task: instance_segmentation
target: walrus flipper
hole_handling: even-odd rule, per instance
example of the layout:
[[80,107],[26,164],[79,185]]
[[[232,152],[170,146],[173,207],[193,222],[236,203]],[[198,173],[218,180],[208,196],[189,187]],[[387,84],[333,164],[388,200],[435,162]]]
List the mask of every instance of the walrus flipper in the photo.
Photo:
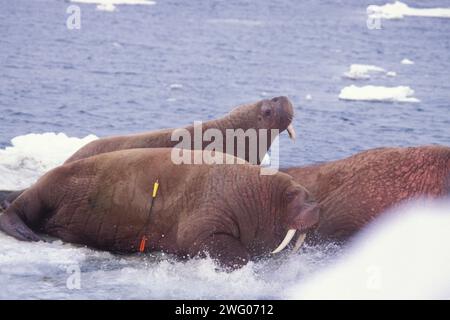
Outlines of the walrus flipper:
[[9,211],[0,215],[0,230],[13,237],[19,240],[24,241],[39,241],[42,239],[32,231],[23,221],[17,214],[11,211]]
[[0,193],[0,209],[2,209],[6,210],[14,200],[20,196],[25,190],[15,191],[7,191],[1,190]]
[[8,199],[11,194],[15,192],[13,191],[5,191],[1,190],[0,193],[0,211],[1,209],[5,209],[5,210],[9,207],[10,203],[10,202]]

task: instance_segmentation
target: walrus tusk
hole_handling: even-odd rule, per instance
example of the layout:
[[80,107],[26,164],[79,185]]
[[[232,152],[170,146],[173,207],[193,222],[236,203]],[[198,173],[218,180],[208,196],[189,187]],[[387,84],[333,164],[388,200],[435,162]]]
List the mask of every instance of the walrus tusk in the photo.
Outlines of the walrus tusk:
[[273,251],[272,250],[272,254],[275,254],[283,250],[290,242],[294,236],[296,232],[296,229],[289,229],[287,233],[281,244]]
[[296,138],[296,133],[294,128],[292,124],[291,124],[287,127],[287,131],[289,135],[289,137],[293,140],[297,139]]
[[303,234],[300,234],[297,240],[292,252],[295,253],[299,250],[304,242],[304,241],[306,237],[306,233],[301,233]]

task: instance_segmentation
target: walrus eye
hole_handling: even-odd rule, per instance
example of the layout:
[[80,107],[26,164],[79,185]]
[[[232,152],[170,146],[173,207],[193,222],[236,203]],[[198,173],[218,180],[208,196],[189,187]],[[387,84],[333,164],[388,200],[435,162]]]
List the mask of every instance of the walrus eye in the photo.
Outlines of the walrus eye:
[[286,192],[285,197],[287,202],[290,202],[297,196],[298,192],[292,191],[290,192]]
[[271,110],[270,109],[266,109],[264,112],[264,116],[267,117],[271,116]]

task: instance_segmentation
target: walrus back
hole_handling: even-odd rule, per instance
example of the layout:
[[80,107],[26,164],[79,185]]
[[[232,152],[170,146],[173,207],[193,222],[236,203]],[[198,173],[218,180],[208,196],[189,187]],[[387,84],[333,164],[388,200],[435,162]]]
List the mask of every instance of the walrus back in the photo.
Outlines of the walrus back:
[[92,141],[73,154],[70,158],[65,161],[65,164],[75,161],[98,155],[111,152],[133,149],[148,148],[165,148],[174,146],[177,142],[171,140],[171,134],[174,129],[166,129],[153,132],[121,136],[117,136],[102,138]]

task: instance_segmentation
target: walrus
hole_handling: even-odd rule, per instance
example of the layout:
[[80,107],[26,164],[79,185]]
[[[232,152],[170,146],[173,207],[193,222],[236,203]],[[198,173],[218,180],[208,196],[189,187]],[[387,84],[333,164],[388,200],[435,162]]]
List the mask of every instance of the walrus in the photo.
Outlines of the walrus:
[[[317,224],[319,217],[319,209],[305,188],[286,174],[260,175],[260,166],[249,164],[182,164],[176,165],[171,160],[171,149],[166,148],[136,149],[106,153],[65,164],[48,172],[14,201],[0,217],[0,230],[20,240],[35,241],[41,240],[37,233],[44,233],[67,242],[86,245],[98,249],[122,253],[161,251],[183,257],[209,255],[223,266],[232,268],[241,266],[251,260],[271,252],[276,253],[282,250],[298,235],[294,249],[298,249],[305,237],[305,233]],[[204,151],[187,151],[193,156]]]
[[[245,131],[249,129],[259,130],[264,129],[268,129],[267,136],[268,146],[263,150],[258,150],[256,159],[252,159],[247,151],[244,158],[247,162],[259,164],[269,148],[275,137],[271,135],[270,129],[276,129],[280,132],[287,130],[291,138],[295,139],[295,131],[291,123],[293,119],[294,113],[292,104],[287,97],[281,96],[242,105],[235,108],[223,118],[207,121],[202,124],[202,131],[209,129],[218,129],[226,137],[226,129],[241,129]],[[102,153],[128,149],[143,148],[151,148],[174,147],[180,142],[172,139],[172,134],[176,129],[170,129],[160,130],[139,134],[125,135],[102,138],[91,142],[80,149],[68,159],[65,163],[67,163]],[[227,151],[224,138],[222,150],[217,150],[223,152],[237,156],[235,148]],[[184,128],[194,137],[194,126],[192,125]],[[211,141],[203,141],[199,149],[204,149]],[[193,142],[188,149],[197,149]]]
[[301,182],[312,194],[321,207],[321,218],[319,224],[314,233],[309,239],[318,241],[327,240],[342,242],[348,240],[370,222],[388,210],[406,202],[419,198],[428,198],[432,199],[450,195],[450,147],[434,145],[434,146],[379,148],[361,152],[344,159],[309,166],[289,168],[281,170],[292,176],[297,182]]
[[[271,128],[280,132],[287,131],[291,139],[295,140],[296,133],[292,123],[294,115],[293,105],[287,97],[281,96],[270,99],[265,99],[252,103],[238,106],[225,116],[221,118],[205,122],[198,129],[193,125],[182,128],[157,130],[139,134],[124,135],[101,138],[91,142],[80,149],[64,162],[67,163],[103,153],[138,148],[155,148],[174,147],[181,143],[178,139],[172,139],[172,134],[183,129],[194,137],[196,128],[205,133],[209,129],[219,130],[222,136],[226,136],[228,130],[243,130],[236,132],[236,140],[247,139],[242,156],[237,147],[226,149],[226,139],[223,139],[221,148],[219,151],[239,157],[253,164],[260,164],[277,135],[276,131],[272,132]],[[0,191],[0,207],[5,208],[25,190],[17,191]],[[198,147],[192,140],[183,146],[187,149],[204,149],[212,142],[204,140]],[[251,147],[252,141],[245,135],[248,129],[257,130],[259,134]],[[261,143],[261,136],[265,139],[267,143]]]

